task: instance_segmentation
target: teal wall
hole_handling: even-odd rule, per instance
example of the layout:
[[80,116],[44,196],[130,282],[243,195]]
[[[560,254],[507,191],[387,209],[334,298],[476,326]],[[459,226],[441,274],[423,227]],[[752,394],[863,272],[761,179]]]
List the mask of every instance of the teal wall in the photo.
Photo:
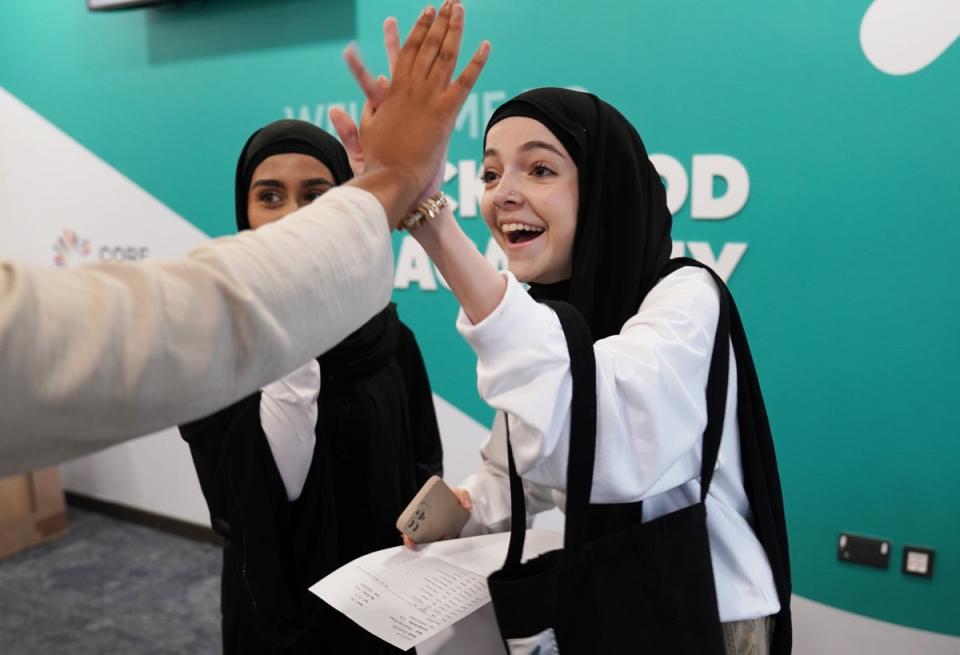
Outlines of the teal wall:
[[[951,399],[958,387],[960,296],[951,250],[960,239],[960,128],[960,47],[955,46],[917,74],[895,77],[878,71],[865,57],[857,34],[870,0],[710,3],[687,0],[625,0],[590,4],[568,0],[468,0],[467,47],[486,37],[494,44],[491,60],[477,87],[477,115],[467,115],[451,146],[451,162],[479,160],[480,141],[470,128],[474,117],[482,130],[484,92],[491,101],[537,85],[583,86],[618,106],[637,126],[651,150],[680,160],[689,176],[693,154],[721,153],[738,159],[750,174],[750,196],[742,211],[725,220],[695,220],[688,200],[675,216],[674,239],[709,242],[715,254],[728,242],[749,244],[731,279],[752,342],[776,437],[786,495],[796,593],[852,611],[928,630],[960,635],[956,598],[960,585],[960,511],[953,485],[960,438]],[[234,159],[250,131],[270,120],[360,98],[339,57],[346,43],[356,38],[370,63],[381,69],[380,21],[393,12],[407,28],[421,1],[351,0],[212,0],[180,9],[89,14],[82,0],[0,2],[0,84],[212,237],[233,231],[232,183]],[[456,307],[450,293],[413,286],[395,293],[404,318],[419,335],[436,391],[480,421],[491,415],[476,395],[472,356],[451,327]],[[834,547],[840,530],[882,536],[895,544],[889,571],[838,564]],[[934,579],[910,579],[899,572],[900,547],[907,542],[938,550]],[[480,218],[461,219],[482,248],[488,239]],[[447,187],[457,197],[458,178]]]

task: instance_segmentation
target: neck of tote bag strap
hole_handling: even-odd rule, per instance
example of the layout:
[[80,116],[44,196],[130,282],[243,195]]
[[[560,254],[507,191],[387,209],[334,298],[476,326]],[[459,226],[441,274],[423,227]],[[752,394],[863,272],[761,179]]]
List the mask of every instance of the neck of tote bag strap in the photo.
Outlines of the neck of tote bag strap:
[[[556,312],[567,342],[572,382],[570,437],[567,477],[567,495],[564,548],[571,553],[578,551],[588,540],[589,508],[595,458],[597,412],[596,369],[592,339],[586,322],[573,306],[563,302],[547,301],[548,305]],[[712,270],[693,260],[677,259],[671,261],[662,278],[683,266],[696,266],[708,271],[718,284],[720,304],[718,319],[706,390],[707,422],[703,435],[700,502],[705,501],[715,468],[725,416],[729,369],[730,312],[728,298],[721,281]],[[522,482],[517,472],[510,442],[509,416],[505,416],[511,496],[511,536],[504,569],[514,569],[521,563],[526,527],[526,510]]]

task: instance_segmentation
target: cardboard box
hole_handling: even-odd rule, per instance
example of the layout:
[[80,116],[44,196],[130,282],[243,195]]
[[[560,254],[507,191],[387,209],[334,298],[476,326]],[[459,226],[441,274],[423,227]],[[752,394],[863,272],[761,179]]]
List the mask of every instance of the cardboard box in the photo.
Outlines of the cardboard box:
[[5,558],[26,548],[58,538],[67,532],[67,521],[64,495],[58,468],[54,467],[0,480],[0,558]]

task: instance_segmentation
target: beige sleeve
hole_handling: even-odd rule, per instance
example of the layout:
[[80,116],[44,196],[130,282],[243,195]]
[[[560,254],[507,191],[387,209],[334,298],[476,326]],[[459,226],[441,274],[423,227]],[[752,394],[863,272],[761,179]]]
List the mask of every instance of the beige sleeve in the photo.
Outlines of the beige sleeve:
[[270,226],[204,244],[182,259],[131,264],[99,264],[66,270],[35,268],[3,261],[0,267],[0,476],[60,462],[127,439],[204,416],[246,395],[332,347],[389,302],[393,263],[389,230],[383,208],[371,193],[345,187],[330,191],[313,204]]

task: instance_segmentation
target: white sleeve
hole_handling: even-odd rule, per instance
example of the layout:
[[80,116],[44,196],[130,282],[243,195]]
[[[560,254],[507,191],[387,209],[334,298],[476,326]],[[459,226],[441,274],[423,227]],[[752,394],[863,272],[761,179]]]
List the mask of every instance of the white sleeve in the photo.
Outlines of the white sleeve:
[[183,259],[132,264],[96,264],[63,271],[0,262],[0,477],[70,459],[117,442],[205,416],[239,399],[335,345],[389,303],[393,262],[390,236],[384,209],[372,194],[354,187],[338,187],[282,221],[200,246]]
[[[459,485],[470,493],[472,508],[470,517],[460,534],[465,537],[510,530],[511,504],[505,429],[502,414],[498,412],[491,432],[481,449],[482,462],[480,467]],[[554,508],[554,503],[550,490],[525,479],[523,483],[528,527],[532,524],[532,517],[536,514]]]
[[260,414],[261,424],[278,470],[283,480],[289,501],[296,500],[300,495],[310,469],[316,438],[315,432],[318,416],[318,399],[321,383],[320,369],[317,359],[311,361],[262,389],[260,401]]
[[[618,333],[594,344],[597,372],[597,449],[591,500],[598,503],[635,502],[681,485],[699,476],[700,446],[706,421],[705,389],[719,308],[719,294],[708,272],[687,267],[665,278],[650,292],[637,312]],[[527,480],[555,489],[565,490],[569,439],[571,380],[567,347],[559,321],[552,309],[533,300],[509,274],[508,289],[499,307],[481,323],[473,326],[462,312],[457,326],[478,354],[478,388],[486,403],[509,414],[512,441],[519,473]]]

